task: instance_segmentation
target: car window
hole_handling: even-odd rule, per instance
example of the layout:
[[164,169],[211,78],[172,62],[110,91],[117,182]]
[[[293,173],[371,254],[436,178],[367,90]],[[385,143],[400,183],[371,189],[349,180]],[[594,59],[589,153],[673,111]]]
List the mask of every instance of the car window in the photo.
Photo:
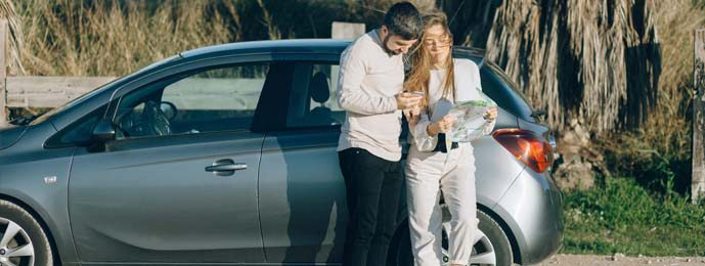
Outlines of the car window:
[[480,70],[483,92],[491,98],[503,109],[527,121],[534,121],[531,117],[532,110],[528,103],[521,93],[517,91],[515,85],[497,68],[488,64],[485,64]]
[[337,63],[315,62],[295,62],[294,72],[287,116],[287,128],[328,127],[339,125],[345,120],[345,111],[338,105],[337,98],[337,88],[339,67]]
[[89,143],[93,135],[93,130],[100,119],[104,117],[108,105],[104,105],[79,119],[49,139],[46,144],[46,148],[55,148],[76,145],[81,145]]
[[249,130],[252,122],[269,67],[267,63],[233,65],[224,67],[204,69],[174,76],[148,85],[124,96],[119,104],[115,123],[118,128],[118,138],[127,138],[151,136],[158,136],[240,130]]
[[497,77],[506,86],[510,89],[512,94],[516,96],[514,97],[519,97],[523,102],[528,103],[528,99],[519,91],[519,85],[515,82],[508,76],[507,76],[505,72],[495,65],[491,63],[487,63],[486,62],[485,67],[490,69]]

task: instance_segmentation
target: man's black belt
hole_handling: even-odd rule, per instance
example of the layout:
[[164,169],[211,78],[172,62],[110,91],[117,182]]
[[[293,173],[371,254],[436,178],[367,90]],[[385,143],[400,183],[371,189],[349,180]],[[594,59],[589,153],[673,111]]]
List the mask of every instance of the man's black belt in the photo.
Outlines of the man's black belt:
[[[446,153],[448,152],[447,148],[445,144],[446,140],[446,134],[442,133],[439,133],[438,136],[438,141],[436,146],[433,151],[434,152],[439,152]],[[458,142],[452,142],[450,150],[455,149],[459,147]]]

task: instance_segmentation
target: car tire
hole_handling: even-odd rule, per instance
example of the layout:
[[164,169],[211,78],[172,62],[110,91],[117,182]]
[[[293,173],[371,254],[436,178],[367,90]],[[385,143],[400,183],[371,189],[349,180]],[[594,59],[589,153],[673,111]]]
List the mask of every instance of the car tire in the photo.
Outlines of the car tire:
[[[478,228],[487,238],[491,244],[491,246],[494,250],[496,260],[494,265],[503,266],[508,266],[513,264],[513,255],[511,245],[507,235],[497,221],[481,210],[478,210],[477,215],[479,222]],[[479,252],[480,246],[479,248],[480,243],[476,243],[474,253]]]
[[[478,228],[486,239],[479,240],[474,246],[473,257],[478,253],[487,252],[494,252],[494,263],[484,264],[470,264],[473,265],[495,265],[504,266],[512,265],[513,261],[513,255],[510,241],[501,226],[491,217],[483,211],[478,210],[477,215],[479,222]],[[406,222],[399,227],[390,247],[387,266],[409,266],[414,265],[414,259],[411,250],[410,234],[408,228],[408,223]]]
[[[37,265],[41,266],[46,265],[53,265],[52,251],[46,234],[36,219],[31,214],[21,207],[11,202],[4,200],[0,200],[0,237],[0,265],[7,260],[16,265]],[[19,253],[15,253],[24,247],[25,249]]]

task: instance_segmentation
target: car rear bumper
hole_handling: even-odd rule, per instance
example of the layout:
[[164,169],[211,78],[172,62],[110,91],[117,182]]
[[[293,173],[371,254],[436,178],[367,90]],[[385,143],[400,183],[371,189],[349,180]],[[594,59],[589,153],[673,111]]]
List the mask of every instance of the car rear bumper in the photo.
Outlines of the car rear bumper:
[[547,174],[539,174],[527,168],[514,182],[493,209],[498,212],[499,216],[505,217],[505,222],[513,234],[519,252],[521,264],[530,264],[537,263],[549,257],[558,251],[562,244],[563,229],[562,210],[562,197],[560,192],[550,179]]

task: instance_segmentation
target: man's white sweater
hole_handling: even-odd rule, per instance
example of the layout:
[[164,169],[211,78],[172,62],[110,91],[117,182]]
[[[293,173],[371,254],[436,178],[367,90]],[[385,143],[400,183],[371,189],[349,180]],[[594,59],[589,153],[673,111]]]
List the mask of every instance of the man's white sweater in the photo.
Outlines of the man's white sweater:
[[360,148],[366,150],[376,156],[389,161],[399,161],[401,157],[401,147],[399,143],[399,138],[401,131],[401,111],[397,109],[396,95],[402,91],[404,76],[404,66],[402,55],[392,55],[386,52],[380,39],[377,30],[373,30],[355,40],[342,54],[340,62],[340,70],[338,86],[338,101],[340,106],[346,110],[346,120],[341,129],[338,152],[349,148]]

